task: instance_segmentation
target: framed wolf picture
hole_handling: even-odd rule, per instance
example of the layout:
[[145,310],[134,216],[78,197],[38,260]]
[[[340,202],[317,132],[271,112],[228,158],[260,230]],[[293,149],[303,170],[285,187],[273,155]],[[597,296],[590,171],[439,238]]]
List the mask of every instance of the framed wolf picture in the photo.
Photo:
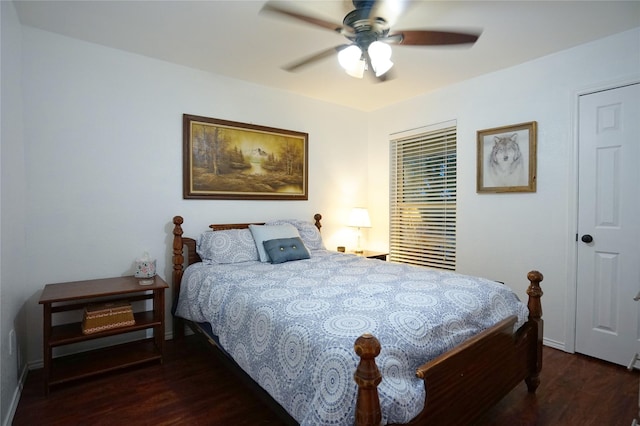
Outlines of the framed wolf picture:
[[506,126],[477,131],[477,193],[526,192],[536,192],[536,181],[537,123],[534,121],[515,125]]

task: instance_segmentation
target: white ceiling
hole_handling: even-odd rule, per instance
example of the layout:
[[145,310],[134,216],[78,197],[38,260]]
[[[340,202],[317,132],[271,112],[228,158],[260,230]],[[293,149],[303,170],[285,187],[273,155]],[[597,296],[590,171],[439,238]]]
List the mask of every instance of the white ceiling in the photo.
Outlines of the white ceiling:
[[[413,1],[391,29],[483,30],[480,39],[471,48],[393,46],[394,79],[380,84],[369,77],[360,80],[347,76],[338,65],[336,58],[329,58],[294,73],[285,72],[281,67],[324,49],[344,43],[346,39],[336,33],[271,14],[259,13],[265,1],[49,1],[13,0],[22,24],[107,46],[287,91],[365,111],[370,111],[467,79],[521,63],[609,35],[640,26],[640,1]],[[349,0],[299,0],[277,3],[302,13],[340,24],[345,14],[353,8]]]

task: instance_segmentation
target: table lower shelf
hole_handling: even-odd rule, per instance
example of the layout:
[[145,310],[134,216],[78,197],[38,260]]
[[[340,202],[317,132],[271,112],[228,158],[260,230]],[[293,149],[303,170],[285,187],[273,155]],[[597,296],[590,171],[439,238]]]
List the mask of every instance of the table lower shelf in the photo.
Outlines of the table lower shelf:
[[93,339],[97,339],[109,336],[125,333],[143,330],[158,326],[162,324],[160,320],[155,319],[153,310],[152,311],[138,312],[134,314],[135,321],[135,325],[114,328],[91,334],[82,334],[82,326],[81,322],[58,325],[51,327],[51,337],[49,343],[51,347],[61,346]]
[[162,354],[151,337],[150,338],[90,351],[54,358],[51,365],[51,375],[46,385],[50,386],[84,378],[144,363],[158,360],[162,363]]

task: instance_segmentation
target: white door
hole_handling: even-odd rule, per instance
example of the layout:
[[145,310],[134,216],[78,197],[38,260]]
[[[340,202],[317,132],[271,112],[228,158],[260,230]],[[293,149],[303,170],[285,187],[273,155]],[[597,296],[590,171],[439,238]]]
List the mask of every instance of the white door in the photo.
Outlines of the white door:
[[579,205],[577,241],[578,247],[576,338],[576,351],[621,365],[628,365],[634,354],[640,350],[640,302],[633,300],[640,293],[640,83],[581,96],[579,100]]

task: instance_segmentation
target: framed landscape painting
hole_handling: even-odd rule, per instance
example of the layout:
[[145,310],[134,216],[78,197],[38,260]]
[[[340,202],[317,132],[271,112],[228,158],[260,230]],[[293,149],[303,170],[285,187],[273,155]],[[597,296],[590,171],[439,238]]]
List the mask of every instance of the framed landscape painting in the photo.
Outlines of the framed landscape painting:
[[247,199],[278,200],[308,200],[308,134],[294,131],[184,114],[183,119],[183,199]]
[[536,192],[537,140],[537,123],[535,121],[477,131],[477,193],[524,192]]

